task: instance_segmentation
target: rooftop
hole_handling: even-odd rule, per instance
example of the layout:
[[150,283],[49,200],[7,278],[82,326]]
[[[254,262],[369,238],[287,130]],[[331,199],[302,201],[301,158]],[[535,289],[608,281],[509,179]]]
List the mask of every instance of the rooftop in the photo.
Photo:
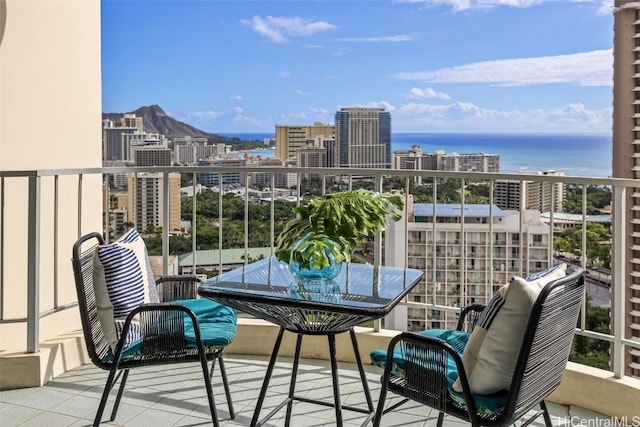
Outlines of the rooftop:
[[[491,216],[496,217],[505,217],[506,213],[494,204],[490,213],[490,205],[486,204],[464,204],[464,216],[475,217],[487,217]],[[461,208],[461,204],[455,204],[437,203],[435,210],[436,216],[441,217],[458,217],[462,216]],[[413,206],[415,216],[433,216],[434,209],[432,203],[415,203]]]

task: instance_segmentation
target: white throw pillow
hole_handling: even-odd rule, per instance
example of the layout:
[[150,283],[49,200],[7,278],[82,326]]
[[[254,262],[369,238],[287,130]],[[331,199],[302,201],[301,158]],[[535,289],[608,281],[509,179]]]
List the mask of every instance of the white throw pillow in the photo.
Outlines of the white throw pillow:
[[[531,281],[515,276],[495,294],[480,316],[476,325],[463,352],[463,364],[468,378],[471,392],[481,394],[489,394],[509,388],[532,307],[542,289],[547,283],[566,276],[567,264],[562,264],[530,276]],[[454,391],[463,391],[459,379],[453,385]]]
[[93,260],[93,279],[98,317],[106,339],[114,352],[118,341],[118,333],[115,322],[124,320],[133,309],[144,303],[153,302],[158,302],[158,298],[155,281],[152,274],[145,245],[137,230],[131,229],[117,241],[108,245],[101,245],[95,249]]

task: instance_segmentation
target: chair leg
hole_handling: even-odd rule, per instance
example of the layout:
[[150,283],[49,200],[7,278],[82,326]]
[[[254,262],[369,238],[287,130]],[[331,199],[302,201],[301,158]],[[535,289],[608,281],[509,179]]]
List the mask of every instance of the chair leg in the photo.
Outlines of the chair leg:
[[[226,370],[222,354],[218,359],[219,359],[220,368],[223,385],[225,392],[226,398],[228,403],[228,407],[230,415],[230,419],[235,419],[235,413],[232,400],[231,395],[230,389],[226,373]],[[215,363],[215,359],[214,361],[213,363]],[[212,367],[213,370],[213,364]]]
[[109,394],[114,384],[117,371],[117,366],[115,363],[111,368],[106,382],[98,409],[96,415],[94,419],[93,427],[98,427],[101,421],[102,416],[104,411]]
[[437,427],[442,427],[444,419],[444,414],[443,412],[439,412],[438,414]]
[[384,413],[384,407],[387,393],[388,385],[388,378],[385,376],[381,382],[382,382],[378,403],[377,409],[373,421],[373,427],[380,427],[381,419]]
[[201,365],[206,388],[209,405],[213,423],[213,427],[219,427],[219,423],[217,413],[213,396],[213,392],[212,387],[207,361],[204,353],[204,349],[201,347],[200,355]]
[[540,403],[541,409],[542,409],[546,427],[552,427],[552,423],[551,418],[544,400],[543,399]]
[[121,399],[129,373],[129,369],[125,369],[124,372],[118,392],[114,405],[111,416],[110,421],[114,421],[118,410]]

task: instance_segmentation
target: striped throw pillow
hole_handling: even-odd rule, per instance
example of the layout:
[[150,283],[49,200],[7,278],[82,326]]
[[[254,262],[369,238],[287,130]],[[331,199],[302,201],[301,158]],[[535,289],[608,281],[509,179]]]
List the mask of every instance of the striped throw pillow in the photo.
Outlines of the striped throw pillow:
[[118,322],[123,322],[132,310],[144,303],[153,302],[158,302],[158,298],[155,281],[151,270],[145,245],[137,230],[131,229],[117,241],[108,245],[101,245],[96,249],[93,259],[93,280],[96,297],[97,313],[105,337],[114,352],[122,329],[116,327]]
[[98,248],[98,254],[100,261],[104,267],[106,285],[110,300],[113,306],[113,318],[124,318],[135,308],[139,306],[145,302],[145,293],[143,276],[143,272],[139,264],[138,259],[134,250],[118,242],[116,244],[103,246]]

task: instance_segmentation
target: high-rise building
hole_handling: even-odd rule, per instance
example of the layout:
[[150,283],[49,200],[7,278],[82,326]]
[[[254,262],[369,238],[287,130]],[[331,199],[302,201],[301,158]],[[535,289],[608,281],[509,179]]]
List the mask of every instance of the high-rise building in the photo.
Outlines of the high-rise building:
[[163,144],[164,137],[158,134],[151,134],[143,132],[141,133],[136,131],[132,134],[123,134],[123,153],[124,157],[123,160],[135,161],[135,151],[142,148],[155,148],[166,147],[166,144]]
[[216,168],[223,167],[233,167],[246,166],[248,162],[244,159],[232,159],[208,158],[206,159],[200,159],[197,163],[198,166],[206,167],[207,171],[198,174],[198,182],[207,186],[215,186],[220,184],[239,184],[246,185],[246,172],[230,172],[232,171],[219,172],[215,171]]
[[196,165],[199,160],[211,157],[218,157],[231,151],[231,147],[221,143],[213,145],[207,145],[207,138],[188,138],[178,138],[174,139],[174,153],[175,163],[179,165]]
[[[616,178],[639,179],[640,175],[640,52],[638,45],[640,38],[640,2],[627,0],[615,0],[614,9],[613,116],[613,149],[612,176]],[[619,228],[624,231],[618,234],[626,241],[618,242],[614,232],[612,246],[626,248],[626,252],[622,257],[624,264],[625,305],[620,313],[614,313],[613,316],[625,316],[626,329],[622,337],[634,340],[640,340],[640,263],[636,260],[640,259],[640,212],[638,208],[640,195],[640,187],[632,191],[628,190],[626,195],[624,220],[620,225],[614,218],[612,225],[614,229]],[[628,347],[624,356],[626,374],[640,377],[640,350]],[[617,263],[614,252],[612,266]]]
[[178,146],[179,145],[186,145],[190,144],[205,145],[208,143],[208,139],[205,137],[196,137],[188,135],[186,136],[180,137],[176,137],[173,139],[174,145]]
[[156,148],[152,147],[145,147],[134,150],[134,154],[135,166],[172,166],[172,154],[169,148],[160,147]]
[[391,118],[390,113],[381,108],[342,108],[335,114],[335,137],[338,147],[338,158],[335,163],[340,167],[359,168],[391,168]]
[[291,188],[297,184],[297,174],[293,173],[274,173],[261,171],[262,167],[281,167],[286,166],[284,161],[276,157],[266,158],[259,160],[257,171],[250,174],[249,185],[260,185],[264,188]]
[[[511,180],[497,180],[495,184],[494,195],[495,204],[502,209],[512,209],[519,210],[522,208],[536,210],[540,212],[564,212],[564,201],[566,190],[564,183],[560,182],[545,182],[526,180],[521,181]],[[550,176],[564,176],[563,172],[548,170],[546,171],[531,172],[529,171],[519,173],[523,175]],[[524,193],[524,199],[521,198]]]
[[312,125],[275,125],[275,134],[276,138],[275,149],[275,157],[284,161],[291,160],[295,160],[297,150],[307,146],[309,140],[318,137],[331,138],[334,134],[334,125],[317,122]]
[[[500,170],[500,159],[499,155],[480,152],[480,153],[463,154],[455,153],[447,154],[442,150],[435,150],[433,153],[423,152],[419,145],[415,145],[409,150],[398,150],[393,152],[392,164],[392,168],[397,169],[423,170],[463,171],[474,172],[493,172],[498,173]],[[422,177],[416,177],[414,181],[418,184],[422,184]]]
[[[128,220],[133,223],[135,228],[143,232],[151,228],[163,227],[164,219],[164,213],[161,207],[165,204],[164,179],[162,173],[129,173],[128,178]],[[181,210],[180,173],[168,173],[169,216],[168,220],[169,232],[180,231]]]
[[448,155],[442,155],[442,170],[449,171],[487,172],[499,173],[499,155],[483,153],[460,154],[455,152]]
[[126,149],[124,140],[125,135],[131,135],[138,131],[133,127],[113,127],[111,122],[107,122],[107,127],[103,127],[103,155],[102,157],[103,161],[111,161],[124,160],[128,152],[128,146]]
[[120,127],[126,127],[135,128],[138,133],[144,133],[143,117],[137,117],[135,113],[126,113],[121,117],[120,122]]
[[[408,221],[391,222],[384,234],[385,264],[401,267],[405,266],[425,270],[424,280],[409,295],[409,301],[423,303],[435,301],[437,305],[460,307],[474,303],[485,304],[495,291],[515,275],[523,276],[549,267],[550,258],[549,247],[550,231],[549,226],[543,223],[537,211],[525,210],[521,226],[519,211],[504,211],[495,205],[465,204],[463,211],[460,204],[447,204],[413,203],[409,196],[407,205]],[[418,307],[411,307],[405,312],[403,308],[395,310],[393,317],[387,319],[386,327],[401,330],[423,330],[427,328],[443,328],[456,329],[457,313]]]

